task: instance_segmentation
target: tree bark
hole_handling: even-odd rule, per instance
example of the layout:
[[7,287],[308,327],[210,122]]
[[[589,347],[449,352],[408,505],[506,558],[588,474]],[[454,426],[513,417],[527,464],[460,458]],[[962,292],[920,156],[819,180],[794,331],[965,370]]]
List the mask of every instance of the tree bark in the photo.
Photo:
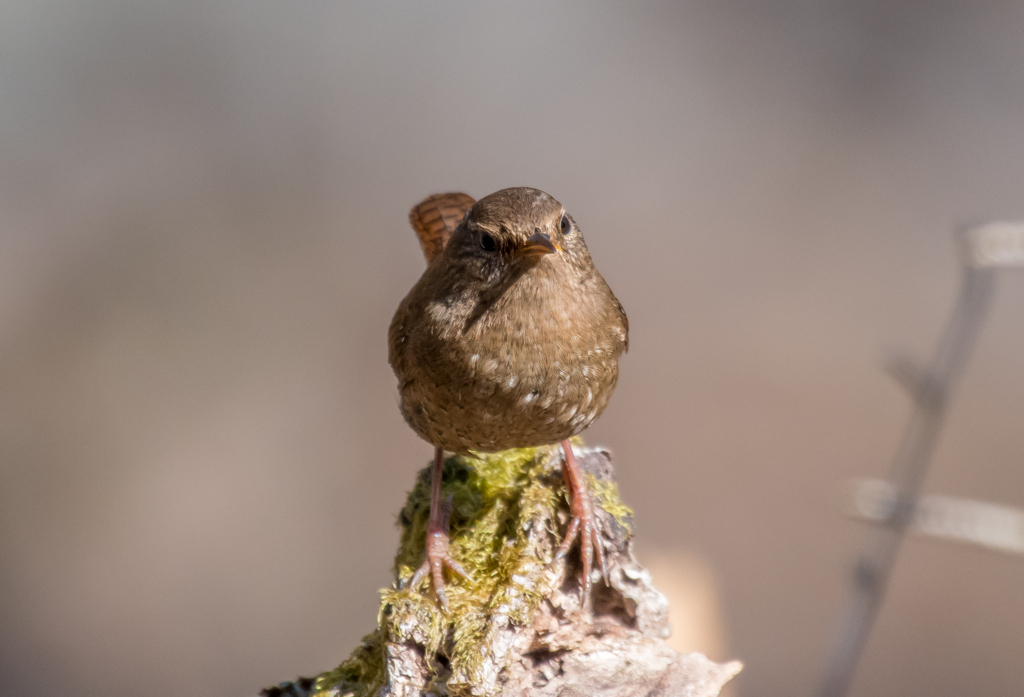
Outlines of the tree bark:
[[[581,608],[580,561],[575,550],[560,562],[550,563],[569,519],[566,492],[559,473],[561,457],[556,448],[525,449],[472,458],[451,457],[445,462],[444,492],[452,507],[452,551],[473,578],[469,583],[451,577],[447,587],[452,614],[441,613],[427,584],[415,589],[385,588],[377,627],[339,668],[316,677],[263,690],[267,697],[310,695],[318,697],[422,697],[451,695],[537,697],[637,697],[648,696],[713,697],[742,667],[738,661],[718,665],[699,653],[678,654],[664,642],[670,633],[667,602],[632,553],[632,514],[619,497],[608,451],[576,447],[576,456],[597,504],[610,575],[607,583],[596,581],[590,608]],[[423,469],[401,515],[402,541],[396,561],[396,577],[407,578],[422,558],[430,473]]]

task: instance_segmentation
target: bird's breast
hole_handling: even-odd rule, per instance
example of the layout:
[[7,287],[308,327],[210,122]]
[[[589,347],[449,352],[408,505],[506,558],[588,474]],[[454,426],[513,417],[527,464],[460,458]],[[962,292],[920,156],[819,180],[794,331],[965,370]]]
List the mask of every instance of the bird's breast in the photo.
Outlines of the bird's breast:
[[455,452],[488,451],[547,444],[567,438],[585,429],[605,409],[618,378],[617,360],[623,349],[623,340],[608,323],[609,308],[602,305],[607,295],[567,284],[533,283],[523,279],[495,298],[469,293],[440,293],[418,307],[410,305],[395,329],[393,364],[400,378],[403,414],[412,427],[430,443]]

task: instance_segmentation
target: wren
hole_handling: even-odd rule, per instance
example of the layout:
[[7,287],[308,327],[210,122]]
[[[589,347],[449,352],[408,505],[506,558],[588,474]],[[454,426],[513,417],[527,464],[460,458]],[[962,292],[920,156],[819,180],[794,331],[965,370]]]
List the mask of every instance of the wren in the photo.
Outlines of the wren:
[[389,361],[399,381],[402,415],[415,432],[435,447],[425,560],[409,582],[415,587],[429,572],[438,601],[447,610],[443,569],[466,576],[448,552],[447,514],[440,499],[443,452],[469,454],[560,443],[564,454],[563,474],[571,495],[571,522],[555,558],[564,556],[577,536],[581,539],[583,602],[585,606],[591,590],[591,569],[594,553],[606,581],[607,573],[594,504],[577,465],[568,439],[586,429],[606,408],[617,381],[619,356],[628,349],[628,321],[624,310],[594,264],[578,226],[557,200],[541,190],[523,187],[500,190],[477,201],[462,193],[433,195],[412,209],[410,219],[429,262],[426,270],[401,303],[389,328]]

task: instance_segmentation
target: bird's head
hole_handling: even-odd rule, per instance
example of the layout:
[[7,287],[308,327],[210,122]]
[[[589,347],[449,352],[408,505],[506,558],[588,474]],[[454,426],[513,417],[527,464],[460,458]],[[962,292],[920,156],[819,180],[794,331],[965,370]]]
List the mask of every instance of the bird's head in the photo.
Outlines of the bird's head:
[[541,268],[547,260],[558,263],[584,255],[589,256],[573,221],[558,201],[543,191],[526,187],[503,189],[487,196],[475,203],[449,243],[455,256],[474,267],[482,277],[493,279],[511,274],[519,275],[535,267]]

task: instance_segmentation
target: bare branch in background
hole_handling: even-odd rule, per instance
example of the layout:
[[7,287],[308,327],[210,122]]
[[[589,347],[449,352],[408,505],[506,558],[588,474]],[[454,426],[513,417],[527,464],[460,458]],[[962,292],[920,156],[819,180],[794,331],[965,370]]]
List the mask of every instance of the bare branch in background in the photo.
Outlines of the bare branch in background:
[[883,600],[900,545],[908,527],[915,523],[921,528],[922,515],[920,489],[941,431],[946,406],[974,346],[994,290],[994,268],[1024,265],[1024,225],[1009,223],[990,223],[966,231],[962,236],[962,283],[959,296],[931,364],[925,368],[906,356],[887,360],[887,370],[908,391],[914,402],[914,409],[891,469],[889,482],[885,483],[887,499],[885,514],[877,518],[879,525],[870,531],[863,552],[854,569],[852,597],[845,618],[840,626],[819,692],[820,697],[841,697],[847,693],[855,670]]

